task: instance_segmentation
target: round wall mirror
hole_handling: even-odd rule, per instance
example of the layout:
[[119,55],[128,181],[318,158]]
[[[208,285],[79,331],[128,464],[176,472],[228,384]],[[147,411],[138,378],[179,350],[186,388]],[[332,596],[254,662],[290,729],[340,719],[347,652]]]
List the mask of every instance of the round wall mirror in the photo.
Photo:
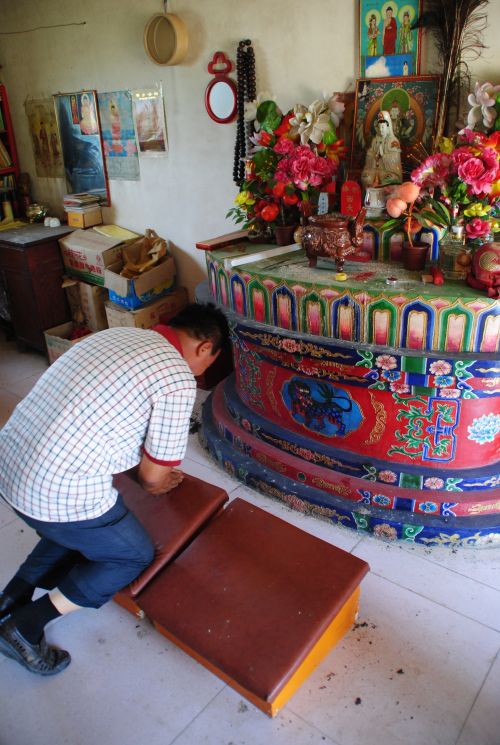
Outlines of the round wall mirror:
[[218,123],[230,123],[236,117],[237,109],[237,92],[236,83],[230,78],[226,74],[232,70],[232,63],[223,52],[216,52],[212,60],[208,66],[208,71],[216,77],[208,84],[205,94],[205,104],[207,112],[212,119]]

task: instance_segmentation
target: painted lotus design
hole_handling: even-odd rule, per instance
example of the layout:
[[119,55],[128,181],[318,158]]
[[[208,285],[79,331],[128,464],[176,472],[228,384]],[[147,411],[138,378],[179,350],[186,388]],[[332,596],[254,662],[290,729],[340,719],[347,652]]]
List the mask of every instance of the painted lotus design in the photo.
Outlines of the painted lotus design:
[[468,428],[468,439],[481,444],[492,442],[496,436],[500,431],[500,414],[488,414],[480,417],[480,418],[473,420],[472,424]]

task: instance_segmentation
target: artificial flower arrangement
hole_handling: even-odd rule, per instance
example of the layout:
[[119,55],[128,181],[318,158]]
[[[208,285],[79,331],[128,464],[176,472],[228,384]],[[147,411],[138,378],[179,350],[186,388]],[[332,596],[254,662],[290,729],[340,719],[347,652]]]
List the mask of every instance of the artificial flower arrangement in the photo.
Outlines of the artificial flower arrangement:
[[396,187],[387,202],[387,211],[392,218],[383,225],[387,228],[400,224],[405,230],[411,244],[413,235],[423,226],[434,225],[461,235],[464,230],[469,243],[481,244],[490,240],[492,235],[500,230],[500,131],[488,135],[467,128],[458,133],[455,146],[450,138],[442,138],[438,152],[425,158],[421,164],[411,173],[411,181]]
[[235,222],[258,233],[272,230],[278,226],[298,224],[301,216],[311,215],[321,191],[330,193],[335,191],[335,178],[341,159],[346,156],[343,142],[337,137],[336,130],[344,110],[344,105],[334,95],[328,100],[317,100],[308,107],[298,104],[284,115],[272,99],[260,95],[249,117],[253,122],[254,132],[250,139],[253,149],[246,162],[245,179],[235,200],[237,206],[230,209],[226,216],[233,218]]

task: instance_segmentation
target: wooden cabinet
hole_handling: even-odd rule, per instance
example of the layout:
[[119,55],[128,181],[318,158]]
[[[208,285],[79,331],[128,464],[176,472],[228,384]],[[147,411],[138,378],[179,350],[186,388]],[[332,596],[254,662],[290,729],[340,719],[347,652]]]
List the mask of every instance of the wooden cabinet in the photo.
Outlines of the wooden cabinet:
[[58,238],[72,231],[66,226],[48,228],[43,225],[29,225],[21,228],[0,232],[0,277],[6,291],[12,325],[17,338],[21,341],[41,351],[45,351],[44,330],[71,320],[71,316],[65,293],[61,286],[64,269],[58,242]]

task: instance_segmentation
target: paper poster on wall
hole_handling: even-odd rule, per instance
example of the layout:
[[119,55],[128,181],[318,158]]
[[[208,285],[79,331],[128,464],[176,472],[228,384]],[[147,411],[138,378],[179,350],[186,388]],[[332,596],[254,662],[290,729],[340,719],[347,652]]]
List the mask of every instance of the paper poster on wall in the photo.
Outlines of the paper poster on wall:
[[53,99],[32,99],[25,102],[25,110],[28,118],[37,177],[64,178],[64,169],[62,151]]
[[[65,174],[71,193],[88,192],[99,195],[100,203],[106,205],[110,204],[109,192],[97,111],[97,98],[95,90],[55,95],[54,99],[61,141]],[[79,119],[75,123],[75,99]],[[97,132],[93,132],[97,126]]]
[[168,146],[163,98],[160,86],[151,88],[132,91],[133,112],[139,155],[143,157],[152,157],[165,156],[168,151]]
[[122,180],[140,180],[140,171],[132,110],[132,97],[130,91],[115,91],[106,93],[98,93],[98,100],[104,151],[109,179]]

